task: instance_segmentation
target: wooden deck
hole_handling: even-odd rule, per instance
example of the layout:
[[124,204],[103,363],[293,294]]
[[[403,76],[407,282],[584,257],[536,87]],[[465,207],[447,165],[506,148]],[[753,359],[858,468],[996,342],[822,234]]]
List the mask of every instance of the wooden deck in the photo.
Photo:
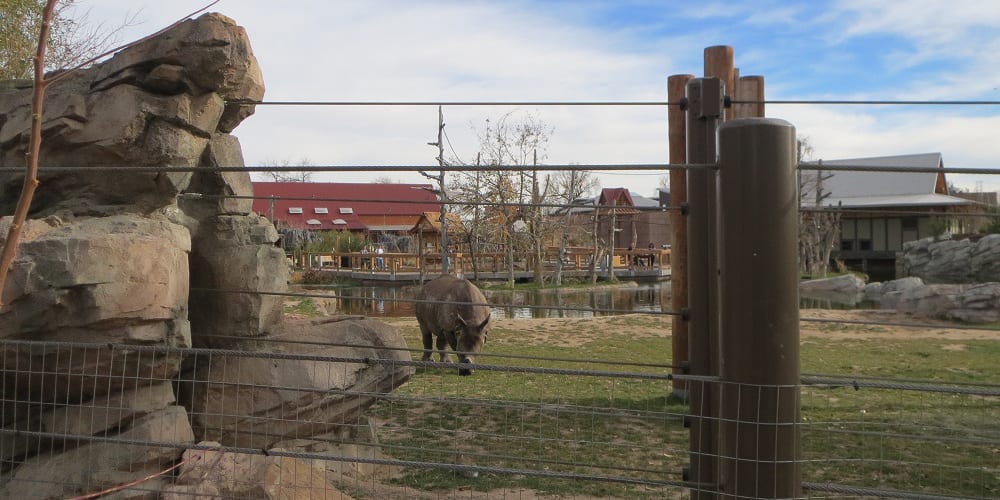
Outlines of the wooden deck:
[[[440,254],[419,256],[412,254],[388,253],[380,255],[353,253],[311,253],[301,255],[297,264],[303,269],[320,270],[355,280],[378,282],[418,282],[422,279],[431,279],[440,273]],[[636,251],[621,250],[615,252],[612,271],[617,279],[662,280],[670,277],[670,250]],[[509,279],[505,254],[493,253],[477,255],[475,268],[470,255],[457,253],[452,256],[450,274],[471,279],[497,281]],[[573,252],[564,261],[562,274],[564,278],[580,279],[589,277],[590,253]],[[514,279],[518,281],[530,281],[534,279],[534,266],[531,260],[523,258],[515,262]],[[556,261],[551,257],[545,260],[544,272],[549,275],[555,271]],[[597,274],[599,279],[607,279],[609,270],[599,267]]]

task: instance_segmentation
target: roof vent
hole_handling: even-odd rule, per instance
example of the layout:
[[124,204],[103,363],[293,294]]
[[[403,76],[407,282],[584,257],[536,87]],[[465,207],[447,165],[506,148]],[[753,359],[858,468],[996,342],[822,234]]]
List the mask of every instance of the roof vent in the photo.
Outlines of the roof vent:
[[335,219],[331,222],[335,225],[345,225],[348,223],[343,219],[341,219],[337,218],[339,219]]
[[306,224],[311,225],[319,225],[323,224],[318,220],[316,219],[310,219],[306,221]]

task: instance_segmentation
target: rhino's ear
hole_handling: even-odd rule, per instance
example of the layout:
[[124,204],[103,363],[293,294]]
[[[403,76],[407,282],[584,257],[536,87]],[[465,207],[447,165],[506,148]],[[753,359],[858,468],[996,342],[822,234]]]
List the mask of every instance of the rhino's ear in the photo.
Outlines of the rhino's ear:
[[491,315],[490,313],[478,327],[480,329],[481,329],[485,328],[490,321],[491,317]]
[[468,326],[468,324],[466,320],[463,319],[461,315],[456,313],[456,316],[459,322],[464,326]]

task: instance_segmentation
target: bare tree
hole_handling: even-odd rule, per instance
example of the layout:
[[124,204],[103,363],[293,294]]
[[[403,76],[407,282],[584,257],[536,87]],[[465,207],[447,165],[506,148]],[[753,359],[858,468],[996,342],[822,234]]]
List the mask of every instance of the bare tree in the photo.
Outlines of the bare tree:
[[553,283],[558,286],[562,284],[562,273],[567,253],[567,246],[570,242],[573,210],[570,206],[578,204],[581,199],[589,193],[597,189],[600,181],[588,171],[558,171],[554,176],[554,183],[555,199],[559,203],[567,206],[561,209],[562,213],[560,228],[558,258]]
[[278,160],[269,159],[264,161],[260,166],[267,167],[272,167],[275,169],[253,174],[258,180],[262,180],[276,182],[311,182],[313,177],[313,172],[294,170],[295,167],[312,167],[313,163],[307,158],[303,158],[294,163],[287,159],[278,161]]
[[[44,70],[49,70],[76,67],[102,54],[119,42],[119,36],[124,29],[136,24],[136,14],[127,14],[120,25],[114,26],[90,22],[88,10],[81,6],[86,3],[75,0],[58,0],[54,5],[46,39],[47,49]],[[32,78],[32,62],[37,45],[46,0],[2,0],[3,15],[0,19],[0,80]]]
[[[544,161],[547,145],[552,129],[534,115],[512,112],[493,120],[487,119],[483,128],[475,128],[480,143],[479,163],[495,168],[480,173],[470,172],[458,174],[452,184],[456,195],[463,197],[463,201],[475,201],[485,204],[481,215],[486,225],[484,237],[505,249],[509,285],[513,286],[517,251],[531,248],[536,266],[536,279],[541,279],[538,265],[543,263],[542,256],[549,226],[544,221],[544,213],[537,205],[545,202],[551,195],[550,181],[536,171],[511,171],[502,169],[504,165],[528,166]],[[527,232],[518,231],[523,226]]]
[[[830,208],[826,201],[831,193],[824,188],[824,183],[833,176],[820,170],[808,171],[799,170],[800,215],[799,234],[799,254],[800,272],[812,276],[823,276],[828,273],[831,253],[835,246],[840,227],[840,212]],[[810,158],[814,152],[806,137],[798,140],[798,158],[799,162]]]

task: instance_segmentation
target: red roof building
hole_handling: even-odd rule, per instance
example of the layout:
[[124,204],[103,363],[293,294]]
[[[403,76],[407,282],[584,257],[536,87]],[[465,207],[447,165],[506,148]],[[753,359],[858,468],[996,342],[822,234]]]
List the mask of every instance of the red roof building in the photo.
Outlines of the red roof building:
[[347,230],[355,232],[405,232],[413,228],[424,212],[440,211],[440,205],[431,184],[316,183],[312,182],[253,182],[254,194],[253,211],[269,219],[279,228],[318,230]]

